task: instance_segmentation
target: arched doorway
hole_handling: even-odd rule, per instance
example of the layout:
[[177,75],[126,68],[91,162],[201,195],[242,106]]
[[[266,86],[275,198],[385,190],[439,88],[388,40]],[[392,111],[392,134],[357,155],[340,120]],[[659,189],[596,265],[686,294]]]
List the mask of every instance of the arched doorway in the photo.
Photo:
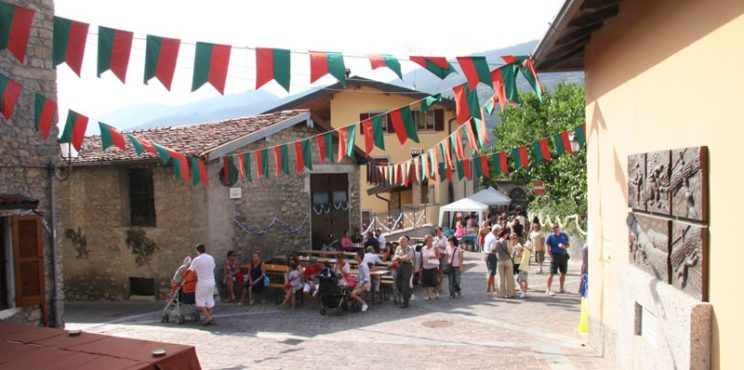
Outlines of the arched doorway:
[[527,204],[527,194],[523,189],[519,188],[515,188],[510,191],[508,195],[512,201],[510,206],[512,209],[520,205],[522,209],[526,210]]

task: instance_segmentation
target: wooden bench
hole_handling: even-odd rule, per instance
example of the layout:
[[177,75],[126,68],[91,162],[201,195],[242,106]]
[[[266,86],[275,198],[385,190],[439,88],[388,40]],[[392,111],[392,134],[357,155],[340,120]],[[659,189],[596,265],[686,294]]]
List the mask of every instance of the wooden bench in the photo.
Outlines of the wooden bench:
[[[269,278],[270,282],[266,289],[276,289],[280,291],[274,294],[278,305],[284,297],[285,288],[284,287],[286,282],[289,281],[288,275],[290,270],[288,266],[284,265],[263,263],[265,273]],[[248,263],[239,265],[241,269],[250,270],[252,264]]]

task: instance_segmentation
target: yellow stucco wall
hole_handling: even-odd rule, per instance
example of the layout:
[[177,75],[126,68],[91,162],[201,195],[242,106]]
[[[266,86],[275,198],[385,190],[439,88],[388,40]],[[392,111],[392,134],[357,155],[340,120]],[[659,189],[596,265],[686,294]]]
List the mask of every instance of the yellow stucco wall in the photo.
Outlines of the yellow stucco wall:
[[621,3],[619,16],[606,22],[604,28],[592,35],[585,59],[587,108],[589,204],[590,226],[590,317],[594,323],[601,323],[610,330],[616,329],[617,315],[618,266],[628,263],[628,229],[625,223],[627,212],[627,155],[635,153],[683,147],[707,145],[709,149],[710,252],[710,301],[714,307],[712,346],[712,369],[740,368],[740,339],[744,330],[744,297],[738,277],[744,262],[738,215],[744,205],[744,196],[741,191],[741,139],[744,135],[744,17],[744,2],[739,0],[717,1],[670,0],[648,1],[633,0]]
[[[359,113],[382,112],[397,108],[416,100],[406,96],[394,94],[384,94],[379,90],[364,86],[359,89],[342,91],[334,95],[331,101],[331,125],[335,128],[342,127],[350,123],[359,121]],[[423,130],[417,131],[421,143],[416,143],[409,139],[404,145],[400,145],[395,133],[385,133],[385,146],[386,150],[374,149],[371,155],[375,157],[388,157],[391,163],[398,163],[411,158],[410,149],[420,149],[427,150],[435,145],[448,136],[450,124],[453,130],[458,126],[455,120],[449,123],[455,116],[454,110],[448,110],[440,105],[435,108],[445,109],[444,120],[444,131]],[[367,183],[366,166],[361,166],[360,171],[360,189],[362,193],[362,209],[374,212],[388,212],[388,204],[374,196],[367,195],[367,191],[371,186]],[[436,181],[432,207],[438,212],[438,206],[447,204],[447,181],[443,182]],[[456,200],[473,193],[473,181],[458,181],[455,173],[453,186]],[[411,192],[405,192],[402,197],[402,204],[420,202],[411,198]],[[360,147],[364,148],[364,139],[358,129],[356,141]],[[417,103],[411,110],[418,110]],[[389,194],[380,194],[387,199]],[[466,148],[466,155],[470,155]]]

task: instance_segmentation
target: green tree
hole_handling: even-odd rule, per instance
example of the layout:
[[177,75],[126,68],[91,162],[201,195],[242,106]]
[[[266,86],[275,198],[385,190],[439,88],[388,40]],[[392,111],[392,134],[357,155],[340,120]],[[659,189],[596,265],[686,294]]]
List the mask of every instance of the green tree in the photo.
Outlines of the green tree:
[[[587,211],[586,149],[571,154],[565,154],[557,158],[557,154],[553,136],[564,130],[572,130],[583,122],[585,117],[584,89],[582,85],[561,83],[543,96],[543,102],[539,103],[535,94],[530,92],[520,93],[521,104],[516,107],[510,107],[500,114],[500,121],[493,131],[496,138],[492,151],[496,152],[510,149],[526,144],[530,158],[530,169],[512,170],[508,175],[511,181],[532,187],[533,182],[538,179],[545,181],[545,196],[533,197],[529,205],[530,211],[537,212],[542,211],[556,216],[579,215],[584,229]],[[547,136],[553,160],[540,163],[536,163],[532,146],[533,142]],[[493,186],[501,175],[483,179],[484,186]]]

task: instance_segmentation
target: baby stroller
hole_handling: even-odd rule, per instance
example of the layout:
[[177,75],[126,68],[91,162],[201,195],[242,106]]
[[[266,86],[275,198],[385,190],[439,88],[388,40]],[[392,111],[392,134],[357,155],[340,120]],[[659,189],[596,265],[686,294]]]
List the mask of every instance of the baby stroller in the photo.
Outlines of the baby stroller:
[[180,325],[187,321],[199,322],[200,316],[195,306],[195,292],[196,276],[194,272],[187,270],[191,262],[191,258],[187,256],[183,263],[177,270],[172,279],[170,297],[162,312],[161,323],[167,323],[173,321]]
[[318,292],[320,296],[320,314],[325,315],[328,310],[331,309],[338,313],[348,310],[348,290],[339,287],[339,283],[335,273],[329,268],[329,267],[325,267],[317,277],[319,281],[319,285]]

